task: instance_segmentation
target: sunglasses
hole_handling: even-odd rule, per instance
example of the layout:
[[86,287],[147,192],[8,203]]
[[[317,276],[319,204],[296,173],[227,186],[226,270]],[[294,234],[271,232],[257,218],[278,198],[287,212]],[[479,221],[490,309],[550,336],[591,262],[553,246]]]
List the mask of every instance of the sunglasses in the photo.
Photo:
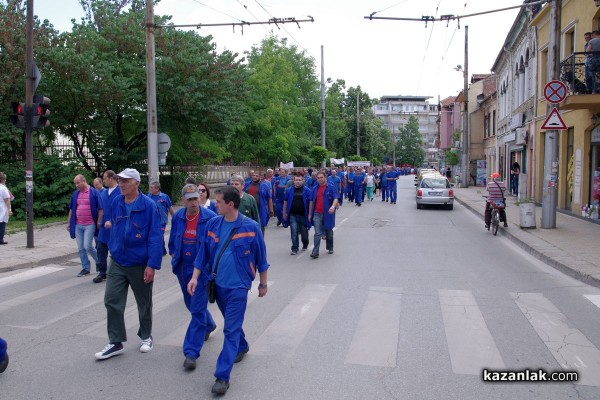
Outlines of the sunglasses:
[[205,193],[208,191],[205,189],[199,189],[198,191],[201,193]]

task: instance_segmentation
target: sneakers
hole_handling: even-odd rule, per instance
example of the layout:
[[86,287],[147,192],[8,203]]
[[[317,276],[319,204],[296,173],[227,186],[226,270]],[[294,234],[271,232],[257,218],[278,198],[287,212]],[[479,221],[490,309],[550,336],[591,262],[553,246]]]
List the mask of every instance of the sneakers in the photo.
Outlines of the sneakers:
[[123,343],[109,343],[103,350],[97,353],[95,353],[95,357],[96,359],[101,360],[107,359],[120,354],[124,352],[124,348],[122,344]]
[[311,252],[310,257],[314,259],[319,258],[319,254],[317,253],[312,253]]
[[153,344],[152,337],[149,337],[149,338],[141,340],[141,343],[140,352],[145,353],[147,353],[153,349]]
[[216,325],[210,330],[208,330],[206,331],[204,339],[205,341],[209,339],[211,333],[215,330],[216,330]]
[[81,277],[87,275],[88,275],[91,273],[87,270],[82,269],[77,276],[77,277]]
[[186,357],[183,364],[184,369],[189,370],[194,370],[196,367],[196,359],[192,357],[188,356],[186,356]]
[[248,348],[243,351],[239,352],[238,352],[234,360],[234,363],[238,363],[242,361],[245,356],[245,354],[249,352],[249,348]]
[[106,280],[106,275],[100,274],[98,274],[94,279],[93,277],[93,282],[95,283],[99,283],[105,280]]
[[220,395],[224,395],[227,391],[229,387],[229,382],[221,379],[216,379],[211,391],[214,394]]
[[292,250],[290,253],[290,255],[297,255],[297,250]]

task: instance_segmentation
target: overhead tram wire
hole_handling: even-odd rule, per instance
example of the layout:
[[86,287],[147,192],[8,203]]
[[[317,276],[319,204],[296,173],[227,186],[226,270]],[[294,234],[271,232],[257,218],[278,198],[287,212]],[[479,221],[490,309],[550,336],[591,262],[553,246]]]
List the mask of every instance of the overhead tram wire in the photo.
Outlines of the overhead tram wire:
[[[422,80],[423,72],[425,65],[427,54],[432,37],[433,36],[434,24],[432,23],[428,41],[427,42],[424,53],[422,61],[422,65],[420,69],[419,77],[417,87],[417,95],[419,94],[421,81]],[[441,4],[441,0],[439,0],[438,4],[436,7],[435,12],[435,16],[437,16],[439,9],[439,5]]]
[[[239,4],[253,17],[255,21],[259,21],[259,20],[250,10],[247,5],[243,4],[240,0],[236,0],[238,4]],[[265,27],[263,27],[268,34],[269,30]]]
[[[276,25],[278,29],[282,29],[287,33],[289,37],[291,37],[294,42],[296,42],[299,47],[304,51],[309,54],[310,54],[310,52],[296,40],[294,36],[284,28],[283,27],[279,28],[279,27],[276,23]],[[256,0],[254,0],[269,16],[273,18],[273,15],[261,4]],[[297,26],[300,28],[300,25]]]

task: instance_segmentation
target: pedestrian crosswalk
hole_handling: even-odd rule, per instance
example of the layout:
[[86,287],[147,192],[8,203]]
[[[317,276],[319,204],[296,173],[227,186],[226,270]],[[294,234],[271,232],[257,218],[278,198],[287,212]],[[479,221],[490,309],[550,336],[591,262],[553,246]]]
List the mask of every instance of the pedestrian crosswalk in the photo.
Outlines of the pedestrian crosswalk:
[[[251,354],[261,357],[288,358],[305,356],[302,344],[308,340],[312,330],[318,330],[323,348],[315,351],[327,352],[329,343],[342,344],[334,348],[340,351],[339,363],[386,369],[402,368],[403,351],[407,351],[402,336],[406,331],[406,324],[413,324],[410,329],[419,329],[419,321],[408,321],[401,316],[408,314],[406,296],[401,287],[365,286],[357,290],[362,291],[352,306],[356,311],[343,316],[344,324],[325,333],[319,323],[332,316],[329,304],[340,300],[347,288],[340,284],[305,282],[291,290],[287,281],[285,291],[277,292],[277,281],[269,281],[270,295],[257,302],[256,281],[249,295],[245,324],[253,326],[250,334]],[[543,367],[539,361],[549,355],[556,361],[555,369],[574,370],[580,374],[577,384],[600,387],[600,352],[597,337],[588,338],[583,328],[575,326],[578,319],[570,320],[568,314],[543,293],[508,292],[504,298],[511,311],[523,317],[506,321],[514,332],[524,331],[544,344],[547,353],[530,360],[518,360],[522,364],[514,365],[514,359],[500,343],[507,343],[507,331],[489,324],[490,308],[479,306],[480,297],[473,290],[454,289],[438,289],[427,295],[436,297],[438,307],[425,318],[433,318],[445,338],[443,358],[449,356],[451,372],[460,375],[481,375],[483,368],[494,370],[522,369],[523,363],[533,367]],[[9,298],[0,290],[0,324],[14,328],[41,329],[93,308],[101,314],[91,323],[78,325],[73,334],[106,339],[106,322],[104,318],[101,286],[73,277],[24,293],[17,291]],[[153,312],[155,344],[159,346],[181,346],[190,317],[185,309],[180,289],[174,279],[155,287]],[[33,324],[27,312],[18,312],[41,302],[56,302],[56,296],[62,295],[68,298],[71,291],[84,288],[85,284],[95,288],[86,296],[80,296],[72,306],[53,313],[45,311]],[[11,275],[0,279],[0,287],[7,288],[27,282],[34,282],[61,271],[59,266],[49,266],[44,268]],[[125,312],[125,324],[133,337],[138,328],[138,317],[135,303],[131,297]],[[593,311],[595,320],[600,320],[600,294],[582,294],[580,301]],[[208,305],[218,326],[214,341],[222,340],[223,319],[215,303]],[[349,327],[348,340],[338,340],[341,330]],[[529,346],[525,340],[513,340],[512,346]],[[266,321],[259,326],[252,323],[257,320]],[[267,302],[279,301],[278,307]],[[523,351],[527,356],[532,352]]]

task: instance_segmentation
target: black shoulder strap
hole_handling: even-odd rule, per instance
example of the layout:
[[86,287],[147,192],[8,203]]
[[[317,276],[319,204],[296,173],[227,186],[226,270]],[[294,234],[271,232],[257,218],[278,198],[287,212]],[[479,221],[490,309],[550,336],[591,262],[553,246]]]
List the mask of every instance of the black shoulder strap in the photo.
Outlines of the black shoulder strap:
[[495,181],[493,181],[498,187],[500,190],[502,194],[503,199],[504,198],[504,194],[502,189],[500,185]]
[[[239,227],[235,227],[232,231],[230,235],[227,240],[222,247],[219,254],[218,255],[215,263],[214,270],[212,275],[213,279],[215,279],[217,274],[218,265],[221,257],[232,239],[232,238],[237,232]],[[247,216],[243,216],[242,222],[246,217]]]

